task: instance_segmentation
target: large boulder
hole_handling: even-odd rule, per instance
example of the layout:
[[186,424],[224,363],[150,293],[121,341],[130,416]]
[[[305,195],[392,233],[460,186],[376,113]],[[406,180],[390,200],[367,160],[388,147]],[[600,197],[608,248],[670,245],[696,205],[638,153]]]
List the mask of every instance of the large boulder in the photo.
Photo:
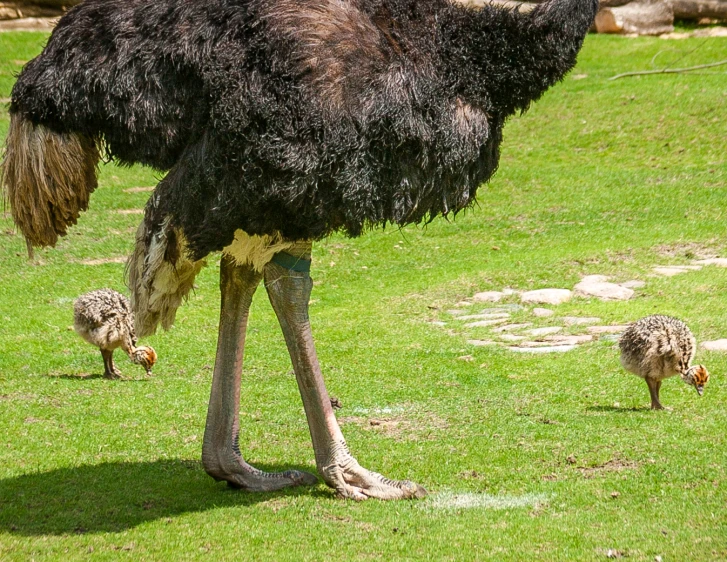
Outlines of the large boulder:
[[657,35],[673,32],[674,11],[669,0],[638,0],[624,5],[602,7],[597,14],[595,21],[595,28],[600,33],[632,34],[645,35]]

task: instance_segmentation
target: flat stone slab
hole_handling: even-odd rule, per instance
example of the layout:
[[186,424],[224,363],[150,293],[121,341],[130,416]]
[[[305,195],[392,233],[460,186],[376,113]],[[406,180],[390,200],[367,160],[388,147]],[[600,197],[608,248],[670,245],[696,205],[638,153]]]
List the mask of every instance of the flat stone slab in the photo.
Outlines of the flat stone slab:
[[703,267],[700,265],[693,265],[689,266],[657,266],[652,269],[657,274],[669,277],[684,273],[701,269]]
[[590,334],[599,335],[597,334],[619,333],[624,331],[629,325],[612,325],[610,326],[589,326],[587,330]]
[[510,324],[493,329],[493,332],[506,332],[519,330],[528,327],[532,325],[532,323],[520,323],[518,324]]
[[460,316],[457,317],[458,320],[483,320],[492,319],[509,318],[511,314],[504,312],[498,313],[484,313],[468,315]]
[[692,264],[697,265],[713,265],[723,267],[727,267],[727,258],[710,258],[708,259],[696,260],[692,261]]
[[473,302],[498,302],[506,295],[502,292],[496,291],[487,291],[485,292],[476,293],[472,298]]
[[534,316],[539,317],[548,317],[552,316],[556,313],[555,312],[549,309],[536,307],[532,311]]
[[534,347],[521,347],[511,346],[506,349],[516,352],[527,353],[546,353],[563,352],[567,352],[572,350],[577,347],[574,345],[564,345],[560,346]]
[[516,342],[521,341],[526,339],[525,336],[504,333],[498,336],[500,340],[510,342]]
[[474,339],[476,340],[468,340],[467,343],[474,346],[479,347],[497,345],[497,342],[490,340],[480,340]]
[[561,318],[565,324],[569,326],[578,325],[587,325],[596,324],[601,322],[601,318],[593,317],[580,317],[566,316]]
[[507,322],[508,318],[500,318],[502,319],[482,320],[473,322],[465,324],[465,327],[484,327],[496,325],[501,324]]
[[543,338],[548,342],[552,344],[563,345],[576,345],[589,342],[593,340],[593,336],[589,335],[553,335]]
[[572,291],[565,289],[547,288],[549,289],[542,289],[525,292],[521,296],[521,301],[525,303],[551,304],[554,305],[560,304],[570,300],[572,296]]
[[579,283],[575,285],[574,290],[578,295],[589,297],[595,297],[604,300],[629,300],[634,294],[634,290],[612,283],[595,279],[605,277],[603,276],[587,276]]
[[548,335],[555,334],[563,330],[563,327],[557,326],[550,327],[546,327],[538,328],[527,330],[527,333],[534,336],[544,336]]
[[446,322],[441,321],[437,321],[431,320],[433,321],[429,321],[430,324],[436,326],[441,326],[439,327],[446,326]]
[[465,314],[467,311],[462,310],[458,309],[453,309],[451,310],[447,310],[447,313],[454,316],[459,316]]
[[701,347],[706,350],[713,351],[718,351],[727,352],[727,339],[718,339],[720,340],[706,341],[701,343]]

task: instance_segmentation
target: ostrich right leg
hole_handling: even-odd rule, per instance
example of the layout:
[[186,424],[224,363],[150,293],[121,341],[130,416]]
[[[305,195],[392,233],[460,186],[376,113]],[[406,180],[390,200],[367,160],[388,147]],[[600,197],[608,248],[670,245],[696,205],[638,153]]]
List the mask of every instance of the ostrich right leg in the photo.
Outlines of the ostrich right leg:
[[217,480],[226,480],[230,486],[252,491],[270,491],[292,486],[317,484],[318,478],[310,473],[293,470],[277,473],[266,473],[247,464],[241,455],[238,443],[240,390],[245,333],[249,309],[253,295],[262,276],[248,266],[236,266],[231,256],[223,255],[221,262],[221,309],[217,353],[213,375],[212,387],[204,436],[202,460],[206,472]]
[[649,388],[651,399],[651,409],[658,410],[664,409],[659,400],[659,393],[661,382],[646,378],[646,382]]
[[[313,282],[307,271],[296,271],[270,261],[265,267],[265,284],[269,298],[280,323],[291,358],[307,418],[318,470],[327,484],[336,490],[341,497],[362,500],[370,497],[387,500],[394,499],[421,498],[427,493],[424,488],[410,481],[395,481],[361,467],[349,451],[333,411],[332,404],[324,383],[315,348],[308,313],[308,306]],[[310,262],[311,242],[300,242],[284,253],[294,262]]]
[[101,349],[101,353],[103,358],[104,364],[104,378],[111,379],[118,379],[123,378],[121,374],[116,368],[113,362],[113,350]]

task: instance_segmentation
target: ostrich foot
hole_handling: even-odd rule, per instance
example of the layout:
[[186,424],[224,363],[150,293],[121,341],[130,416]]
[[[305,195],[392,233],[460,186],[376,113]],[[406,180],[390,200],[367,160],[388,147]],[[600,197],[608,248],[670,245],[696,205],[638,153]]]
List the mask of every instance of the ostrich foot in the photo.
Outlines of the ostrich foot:
[[352,499],[359,501],[374,498],[383,500],[416,499],[424,498],[427,494],[426,489],[411,481],[405,480],[401,481],[391,480],[378,473],[363,468],[349,452],[345,443],[339,443],[334,446],[331,461],[319,469],[326,483],[335,490],[340,497]]
[[226,481],[230,487],[253,492],[267,492],[302,485],[314,485],[318,483],[318,478],[314,475],[305,471],[292,470],[271,473],[262,471],[246,463],[242,457],[231,451],[222,455],[215,455],[216,459],[209,459],[210,455],[203,455],[203,464],[206,472],[217,481]]
[[110,380],[125,380],[125,378],[122,374],[118,369],[114,368],[113,370],[106,370],[104,373],[103,377]]

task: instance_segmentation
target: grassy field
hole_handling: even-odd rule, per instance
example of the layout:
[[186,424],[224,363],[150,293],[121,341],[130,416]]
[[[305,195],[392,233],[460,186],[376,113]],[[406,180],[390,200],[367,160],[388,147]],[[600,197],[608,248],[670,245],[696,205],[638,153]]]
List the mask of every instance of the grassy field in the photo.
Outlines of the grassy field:
[[[152,379],[120,356],[117,364],[132,381],[103,380],[101,356],[72,332],[72,300],[84,291],[107,286],[124,291],[121,259],[129,253],[147,193],[126,189],[154,185],[158,179],[147,169],[104,166],[90,209],[57,248],[39,252],[33,265],[24,258],[25,245],[5,213],[0,229],[0,560],[185,560],[198,559],[237,560],[603,560],[610,556],[649,561],[727,560],[727,421],[726,356],[701,350],[696,358],[709,367],[713,377],[702,398],[676,378],[665,382],[661,399],[672,411],[651,412],[645,383],[622,371],[613,339],[601,339],[564,354],[516,354],[503,347],[471,347],[467,339],[493,337],[486,328],[467,328],[446,312],[477,291],[573,286],[585,274],[606,274],[618,281],[641,279],[647,282],[628,303],[578,299],[557,307],[555,317],[534,319],[529,306],[512,315],[537,326],[558,325],[563,315],[598,316],[605,323],[625,323],[654,312],[677,315],[689,324],[699,341],[727,337],[727,269],[710,267],[669,278],[652,275],[654,265],[683,264],[704,254],[727,256],[725,232],[727,201],[727,82],[723,71],[607,80],[622,71],[713,62],[725,58],[727,39],[661,40],[590,36],[575,71],[528,112],[507,125],[500,172],[480,193],[480,206],[450,222],[438,220],[427,227],[373,232],[355,240],[332,236],[315,247],[312,320],[329,389],[345,406],[338,414],[351,449],[363,465],[395,478],[411,478],[430,489],[428,500],[394,503],[341,501],[324,486],[267,494],[235,492],[205,476],[199,459],[215,346],[219,302],[217,257],[199,276],[197,289],[171,331],[147,339],[161,357]],[[264,469],[315,468],[307,427],[282,337],[263,290],[253,303],[243,383],[240,443],[246,459]],[[44,34],[0,34],[0,98],[8,98],[14,74],[43,47]],[[9,116],[0,111],[0,138],[4,138]]]

